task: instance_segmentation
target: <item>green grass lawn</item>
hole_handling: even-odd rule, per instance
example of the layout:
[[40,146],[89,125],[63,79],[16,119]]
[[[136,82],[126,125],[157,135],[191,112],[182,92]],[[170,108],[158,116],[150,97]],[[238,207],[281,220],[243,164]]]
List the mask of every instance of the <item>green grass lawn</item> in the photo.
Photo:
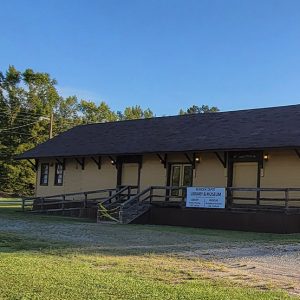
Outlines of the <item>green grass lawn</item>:
[[[221,267],[203,259],[195,258],[185,258],[172,253],[150,251],[136,251],[132,252],[124,250],[108,251],[95,248],[86,247],[84,243],[77,244],[54,237],[35,238],[32,232],[24,232],[18,233],[11,227],[1,225],[0,230],[0,299],[138,299],[214,299],[242,299],[296,299],[283,291],[277,290],[273,287],[264,286],[263,288],[254,287],[245,283],[241,284],[229,279],[215,278],[208,275],[215,270],[222,271]],[[97,231],[97,227],[92,224],[81,221],[61,217],[41,216],[20,213],[16,213],[13,207],[0,208],[0,220],[8,219],[10,226],[17,220],[26,224],[30,222],[38,229],[41,225],[50,228],[58,223],[63,227],[64,223],[69,229],[76,231],[82,225]],[[218,231],[163,227],[143,227],[127,226],[125,230],[131,233],[136,230],[141,234],[151,229],[154,235],[159,231],[163,232],[167,230],[180,234],[192,236],[200,233],[207,237],[221,237],[225,232]],[[257,239],[264,240],[277,239],[271,235],[257,235]],[[237,233],[231,238],[235,239],[244,238],[245,234]],[[298,234],[290,237],[300,240]],[[115,225],[115,231],[122,227]],[[98,238],[101,242],[101,234]],[[284,237],[281,242],[285,242]]]

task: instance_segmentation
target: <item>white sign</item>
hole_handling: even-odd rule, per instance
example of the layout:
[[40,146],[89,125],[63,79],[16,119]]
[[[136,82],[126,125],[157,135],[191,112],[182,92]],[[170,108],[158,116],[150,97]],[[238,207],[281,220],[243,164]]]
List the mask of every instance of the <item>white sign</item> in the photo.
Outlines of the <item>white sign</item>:
[[195,208],[225,208],[225,188],[203,187],[188,187],[187,190],[187,196],[186,207]]

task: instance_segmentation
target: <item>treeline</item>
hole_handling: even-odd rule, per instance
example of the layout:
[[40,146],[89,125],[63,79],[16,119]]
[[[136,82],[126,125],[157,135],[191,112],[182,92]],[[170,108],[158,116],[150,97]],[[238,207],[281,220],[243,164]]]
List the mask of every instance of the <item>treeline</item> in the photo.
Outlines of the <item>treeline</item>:
[[[99,105],[92,101],[82,99],[80,100],[75,96],[65,98],[60,96],[56,88],[57,82],[48,73],[35,72],[31,69],[28,69],[23,72],[19,71],[11,65],[6,72],[0,72],[0,192],[11,193],[26,195],[32,194],[35,183],[35,173],[32,168],[31,164],[27,161],[20,161],[14,160],[15,156],[45,141],[49,138],[49,132],[50,120],[53,116],[53,136],[80,124],[149,118],[155,117],[155,115],[149,108],[143,109],[138,105],[130,107],[126,107],[123,111],[112,111],[106,102],[101,102]],[[199,113],[214,112],[218,111],[218,107],[210,107],[206,105],[199,106],[193,106],[185,110],[180,110],[179,114]]]

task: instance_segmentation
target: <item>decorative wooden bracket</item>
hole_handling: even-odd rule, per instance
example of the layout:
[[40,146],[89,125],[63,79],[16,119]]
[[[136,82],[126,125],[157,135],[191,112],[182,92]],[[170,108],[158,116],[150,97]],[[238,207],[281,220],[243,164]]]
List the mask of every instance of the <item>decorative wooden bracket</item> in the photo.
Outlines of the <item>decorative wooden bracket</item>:
[[91,157],[91,158],[95,163],[98,167],[99,171],[101,168],[102,160],[100,155],[99,157],[95,158],[96,157]]
[[157,155],[160,160],[160,161],[164,166],[165,169],[167,165],[167,154],[164,154],[164,158],[161,158],[163,157],[159,154],[157,154]]
[[225,169],[227,164],[226,154],[224,151],[224,154],[223,159],[218,152],[215,152],[215,154],[219,160],[222,164]]
[[36,158],[34,163],[29,159],[26,160],[33,166],[33,167],[36,172],[38,169],[39,164],[39,160],[37,159]]
[[75,158],[75,159],[79,165],[80,165],[82,170],[84,170],[85,166],[85,158],[84,157],[80,159],[82,160],[78,159],[80,158]]
[[192,165],[193,169],[195,169],[195,163],[196,161],[195,162],[196,156],[196,155],[194,152],[192,158],[187,154],[189,153],[184,153],[185,156],[191,165]]
[[65,163],[66,159],[64,157],[61,161],[59,158],[56,158],[56,161],[60,164],[62,165],[63,169],[64,171],[65,169]]
[[297,149],[295,149],[295,151],[298,157],[300,158],[300,151]]

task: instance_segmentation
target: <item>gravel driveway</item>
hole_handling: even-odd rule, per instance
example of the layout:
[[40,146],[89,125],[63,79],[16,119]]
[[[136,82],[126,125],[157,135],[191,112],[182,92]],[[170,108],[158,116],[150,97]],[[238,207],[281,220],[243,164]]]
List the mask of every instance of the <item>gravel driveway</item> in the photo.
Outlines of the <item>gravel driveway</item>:
[[35,238],[72,243],[73,246],[90,251],[119,251],[123,253],[135,251],[148,253],[152,252],[167,253],[191,258],[203,258],[221,266],[223,271],[216,271],[208,276],[216,276],[227,277],[238,281],[245,280],[261,287],[271,285],[286,289],[292,294],[300,295],[300,235],[294,235],[291,240],[285,238],[272,240],[264,239],[250,239],[256,235],[251,234],[249,239],[244,237],[248,233],[234,233],[210,230],[185,229],[173,227],[138,225],[117,225],[71,222],[66,222],[62,220],[55,220],[51,221],[51,217],[39,218],[35,216],[23,218],[18,218],[14,216],[0,214],[0,231],[16,233]]

